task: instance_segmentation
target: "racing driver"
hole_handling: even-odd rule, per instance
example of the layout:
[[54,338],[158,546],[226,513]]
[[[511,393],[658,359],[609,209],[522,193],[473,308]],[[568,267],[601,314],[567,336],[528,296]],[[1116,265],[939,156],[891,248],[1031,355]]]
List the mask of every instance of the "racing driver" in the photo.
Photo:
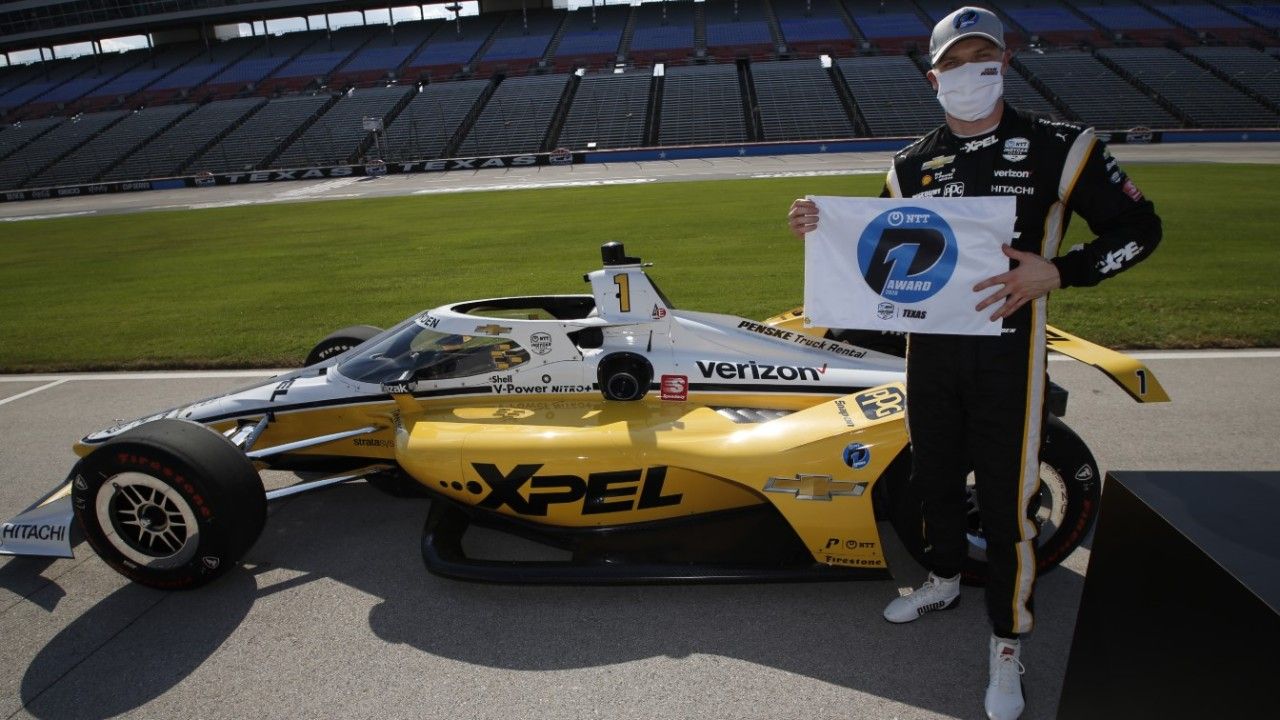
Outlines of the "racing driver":
[[[908,426],[914,454],[910,488],[923,505],[929,575],[920,588],[889,603],[883,616],[900,624],[958,603],[960,575],[966,553],[967,473],[973,469],[988,558],[986,604],[992,627],[985,706],[988,718],[1015,719],[1024,709],[1020,636],[1032,630],[1032,595],[1036,572],[1036,525],[1028,518],[1028,505],[1037,495],[1046,385],[1045,312],[1048,292],[1061,288],[1092,286],[1142,261],[1161,239],[1161,223],[1152,206],[1089,128],[1036,116],[1003,103],[1003,77],[1011,62],[1000,20],[988,10],[964,6],[941,20],[931,32],[929,78],[945,113],[945,123],[895,155],[887,174],[883,197],[951,197],[1013,195],[1016,199],[1015,237],[1004,248],[1012,269],[976,284],[977,309],[1004,323],[1001,336],[910,335],[907,363]],[[1071,211],[1083,217],[1096,239],[1061,256],[1058,251]],[[795,200],[788,213],[789,228],[798,238],[817,227],[818,213],[813,201]]]

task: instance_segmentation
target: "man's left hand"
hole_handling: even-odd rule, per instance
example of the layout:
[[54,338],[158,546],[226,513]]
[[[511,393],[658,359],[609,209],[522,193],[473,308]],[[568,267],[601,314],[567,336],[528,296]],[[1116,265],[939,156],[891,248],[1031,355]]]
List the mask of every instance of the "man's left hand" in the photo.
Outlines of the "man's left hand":
[[981,311],[1000,300],[1006,300],[990,317],[993,322],[1011,315],[1026,303],[1061,287],[1060,275],[1055,265],[1038,254],[1014,249],[1006,243],[1001,249],[1007,257],[1018,262],[1014,269],[987,279],[974,286],[975,293],[999,285],[1000,289],[977,305],[976,310]]

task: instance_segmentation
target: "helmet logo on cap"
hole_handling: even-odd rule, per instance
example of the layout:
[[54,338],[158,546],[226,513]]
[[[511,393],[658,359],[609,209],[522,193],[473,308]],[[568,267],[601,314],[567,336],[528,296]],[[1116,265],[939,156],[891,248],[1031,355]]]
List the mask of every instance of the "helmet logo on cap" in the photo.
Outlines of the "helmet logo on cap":
[[977,12],[973,10],[967,10],[957,16],[954,22],[955,29],[963,29],[973,25],[979,21],[979,17]]

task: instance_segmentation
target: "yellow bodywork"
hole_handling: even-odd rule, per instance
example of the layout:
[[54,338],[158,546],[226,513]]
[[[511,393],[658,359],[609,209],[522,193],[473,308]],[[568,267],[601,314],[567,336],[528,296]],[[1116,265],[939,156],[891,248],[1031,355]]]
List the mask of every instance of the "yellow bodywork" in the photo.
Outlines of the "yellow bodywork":
[[[903,387],[895,384],[825,401],[777,419],[756,423],[736,423],[707,405],[649,399],[637,402],[612,402],[585,395],[582,399],[524,400],[403,412],[410,399],[401,400],[396,437],[398,462],[415,478],[452,500],[546,525],[570,528],[640,523],[770,503],[780,512],[819,562],[842,567],[885,568],[871,501],[871,488],[906,445]],[[867,448],[866,464],[855,469],[843,461],[844,450],[854,441]]]
[[[1142,403],[1157,402],[1169,402],[1170,398],[1152,371],[1138,359],[1093,343],[1051,326],[1046,327],[1046,339],[1048,348],[1098,369],[1119,385],[1135,400]],[[829,328],[813,326],[805,327],[803,308],[799,307],[768,318],[764,323],[791,331],[803,333],[823,337]]]

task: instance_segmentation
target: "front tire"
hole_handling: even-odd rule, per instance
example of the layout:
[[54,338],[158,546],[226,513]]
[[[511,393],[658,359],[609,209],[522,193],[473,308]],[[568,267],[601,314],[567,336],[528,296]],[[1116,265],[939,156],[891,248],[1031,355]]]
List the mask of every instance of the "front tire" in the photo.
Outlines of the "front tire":
[[248,458],[224,437],[196,423],[171,419],[150,422],[116,437],[79,462],[73,474],[72,497],[76,517],[90,545],[107,564],[131,580],[153,588],[171,590],[193,589],[213,581],[240,560],[260,535],[266,520],[266,499],[259,476]]
[[[1029,503],[1028,514],[1039,528],[1036,553],[1038,574],[1046,573],[1056,567],[1083,541],[1096,519],[1101,489],[1097,464],[1084,441],[1059,418],[1050,416],[1040,454],[1040,491]],[[918,501],[913,500],[907,484],[909,472],[896,477],[890,495],[893,506],[894,524],[904,544],[919,563],[928,565],[923,534],[922,512]],[[987,577],[986,544],[971,473],[969,491],[968,553],[962,571],[962,580],[966,585],[984,586]]]

